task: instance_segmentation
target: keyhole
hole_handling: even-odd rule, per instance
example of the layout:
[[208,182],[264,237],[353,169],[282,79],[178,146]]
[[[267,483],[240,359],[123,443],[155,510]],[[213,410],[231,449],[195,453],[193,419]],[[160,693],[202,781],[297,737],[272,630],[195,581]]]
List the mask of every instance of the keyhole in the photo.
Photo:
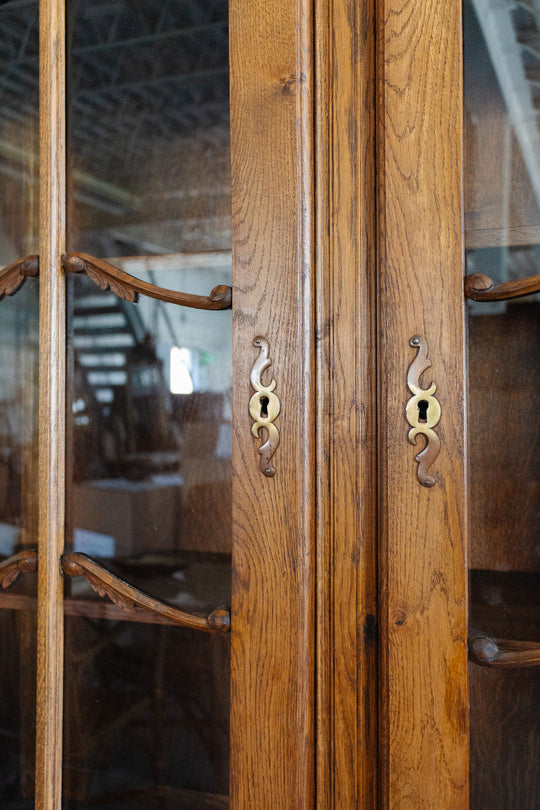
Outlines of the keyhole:
[[429,402],[426,400],[419,400],[417,406],[419,415],[418,419],[419,423],[427,423],[427,413],[429,406]]
[[260,399],[260,410],[261,418],[265,419],[268,418],[268,412],[269,398],[266,396],[262,396]]

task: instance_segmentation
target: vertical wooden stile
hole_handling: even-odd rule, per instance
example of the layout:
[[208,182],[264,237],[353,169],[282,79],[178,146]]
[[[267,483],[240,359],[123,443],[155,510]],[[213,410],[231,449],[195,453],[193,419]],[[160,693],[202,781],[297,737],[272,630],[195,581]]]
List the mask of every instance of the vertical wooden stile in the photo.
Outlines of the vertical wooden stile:
[[317,705],[317,808],[321,810],[373,810],[377,805],[377,625],[376,512],[377,500],[375,366],[375,286],[374,7],[372,0],[320,0],[316,4],[316,73],[317,315],[318,402],[317,415],[317,532],[318,536]]
[[[315,803],[314,757],[314,671],[315,541],[314,432],[315,426],[313,296],[313,28],[312,1],[253,0],[248,9],[241,0],[230,0],[233,274],[233,375],[233,540],[231,756],[231,807],[235,810],[309,810]],[[276,422],[282,437],[274,458],[275,477],[266,477],[260,472],[258,448],[252,436],[248,405],[251,395],[250,370],[258,354],[252,343],[259,334],[267,339],[281,412]]]
[[[468,807],[467,630],[465,438],[463,253],[462,240],[462,77],[461,4],[452,0],[384,0],[378,4],[378,63],[379,323],[379,438],[380,524],[381,710],[381,810],[464,810]],[[415,457],[424,447],[424,438],[418,438],[418,447],[409,444],[405,407],[411,395],[407,383],[408,369],[417,353],[409,340],[417,334],[426,340],[431,367],[422,376],[422,388],[435,381],[442,414],[436,430],[441,442],[440,454],[428,472],[436,478],[434,487],[420,485]]]
[[65,285],[61,262],[65,239],[65,37],[64,0],[48,0],[40,3],[40,392],[39,415],[39,505],[38,656],[36,785],[36,810],[61,810],[61,794],[63,643],[63,580],[60,563],[64,540],[65,394]]

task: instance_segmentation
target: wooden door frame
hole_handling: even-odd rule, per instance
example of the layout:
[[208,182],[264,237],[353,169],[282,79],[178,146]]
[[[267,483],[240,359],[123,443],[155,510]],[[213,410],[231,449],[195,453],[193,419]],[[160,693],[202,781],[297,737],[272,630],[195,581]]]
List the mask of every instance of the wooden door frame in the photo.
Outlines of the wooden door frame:
[[60,259],[65,250],[66,147],[65,112],[65,15],[64,0],[47,0],[39,3],[40,25],[40,98],[40,311],[39,344],[40,348],[38,542],[39,556],[38,579],[36,775],[36,810],[60,810],[62,786],[63,641],[63,578],[60,565],[64,544],[65,494],[65,281]]
[[[375,323],[374,2],[306,0],[256,3],[248,16],[243,3],[233,0],[231,7],[231,69],[233,209],[234,329],[233,541],[231,776],[232,810],[374,809],[377,799],[377,649]],[[267,338],[282,411],[276,421],[281,433],[274,478],[262,476],[248,408],[254,337]]]
[[[377,125],[378,199],[378,349],[379,359],[378,408],[385,417],[379,424],[379,507],[380,631],[381,635],[380,760],[381,810],[415,807],[419,810],[465,810],[468,806],[467,598],[466,544],[467,512],[465,460],[466,456],[462,209],[462,53],[461,4],[458,0],[383,0],[377,4],[378,121]],[[430,489],[418,483],[415,455],[426,441],[421,438],[416,449],[409,444],[405,406],[410,397],[406,373],[417,352],[409,341],[415,334],[426,338],[432,367],[423,374],[422,389],[435,380],[442,416],[436,428],[442,447],[430,471],[436,482]]]
[[[288,3],[278,0],[251,3],[248,13],[242,0],[231,0],[230,9],[233,267],[233,594],[232,606],[231,805],[235,810],[314,807],[314,631],[315,627],[314,468],[315,438],[314,431],[313,250],[313,157],[312,2]],[[248,405],[253,392],[249,373],[259,353],[253,342],[257,335],[267,339],[272,366],[267,380],[274,378],[282,409],[275,423],[280,432],[280,443],[274,457],[275,475],[267,478],[261,471]]]

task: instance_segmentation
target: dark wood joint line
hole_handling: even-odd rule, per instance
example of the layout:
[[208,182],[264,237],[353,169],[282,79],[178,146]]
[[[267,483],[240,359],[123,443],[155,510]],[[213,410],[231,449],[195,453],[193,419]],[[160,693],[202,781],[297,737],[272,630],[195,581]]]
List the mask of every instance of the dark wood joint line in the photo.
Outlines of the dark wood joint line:
[[487,635],[480,634],[469,639],[468,651],[470,660],[481,666],[490,667],[515,667],[540,666],[540,643],[533,642],[495,639]]
[[232,290],[230,286],[220,285],[214,287],[208,296],[189,294],[166,289],[146,282],[133,276],[101,259],[96,258],[84,253],[71,252],[62,256],[62,265],[66,273],[85,274],[100,288],[104,290],[110,290],[120,298],[135,303],[140,294],[165,302],[196,309],[213,310],[219,310],[230,309],[232,304]]
[[224,633],[230,631],[230,615],[228,610],[221,608],[213,610],[207,617],[194,615],[180,610],[150,596],[130,585],[82,553],[71,552],[63,555],[62,560],[62,570],[67,576],[74,577],[82,576],[101,597],[107,597],[115,604],[126,611],[130,612],[143,611],[165,619],[179,626],[210,632],[217,632]]
[[36,550],[28,550],[16,554],[1,562],[0,565],[0,584],[3,589],[7,589],[11,585],[18,579],[21,573],[32,573],[37,570],[38,554]]
[[480,273],[476,273],[465,277],[465,296],[470,299],[483,302],[494,301],[501,301],[526,296],[535,293],[540,292],[540,275],[534,275],[524,279],[510,281],[502,283],[496,283],[489,277]]
[[28,255],[4,267],[0,272],[0,301],[6,296],[12,296],[20,289],[28,277],[37,277],[39,273],[39,257],[36,255]]

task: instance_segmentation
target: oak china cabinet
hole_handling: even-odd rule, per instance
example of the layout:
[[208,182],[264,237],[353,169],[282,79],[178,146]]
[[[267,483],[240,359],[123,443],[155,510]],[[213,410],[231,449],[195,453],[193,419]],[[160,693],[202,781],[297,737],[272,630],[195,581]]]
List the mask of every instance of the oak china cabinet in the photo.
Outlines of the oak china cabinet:
[[45,810],[294,810],[536,810],[540,806],[539,449],[537,402],[540,382],[540,2],[534,0],[127,0],[6,0],[0,7],[0,807]]

